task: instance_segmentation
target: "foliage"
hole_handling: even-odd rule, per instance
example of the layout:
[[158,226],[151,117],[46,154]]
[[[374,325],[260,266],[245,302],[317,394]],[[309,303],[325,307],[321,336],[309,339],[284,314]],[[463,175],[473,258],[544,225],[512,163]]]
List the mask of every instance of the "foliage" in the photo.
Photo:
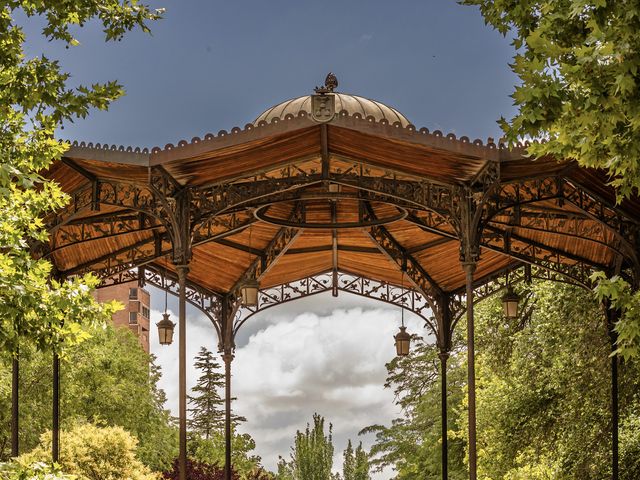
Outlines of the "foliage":
[[639,406],[640,402],[636,402],[634,411],[626,416],[620,426],[620,464],[623,465],[621,479],[625,480],[640,479],[640,410]]
[[[110,325],[92,332],[92,338],[81,344],[69,349],[67,359],[61,363],[61,385],[64,392],[61,396],[62,426],[67,429],[77,421],[86,421],[108,425],[119,425],[136,436],[139,441],[137,453],[143,462],[155,470],[164,470],[177,453],[177,435],[168,411],[164,410],[165,394],[156,386],[160,376],[160,370],[152,363],[153,358],[140,348],[137,338],[127,328],[115,328]],[[20,436],[21,446],[25,451],[35,447],[38,442],[40,434],[50,427],[50,401],[52,388],[51,371],[51,355],[33,351],[29,357],[24,356],[20,363]],[[9,387],[0,390],[0,443],[3,447],[2,458],[7,459],[9,454],[11,392]],[[6,358],[0,365],[0,384],[10,386],[11,364]]]
[[[224,432],[220,431],[216,431],[207,439],[197,436],[192,436],[188,443],[189,457],[196,461],[219,466],[224,468],[225,460],[225,441]],[[255,449],[255,442],[249,434],[239,434],[232,431],[232,466],[242,480],[250,478],[255,472],[260,470],[260,464],[261,458],[256,455],[251,455],[251,451]]]
[[349,438],[347,447],[343,453],[343,474],[342,476],[343,480],[354,480],[355,474],[355,459],[354,452],[351,441]]
[[116,82],[69,88],[70,74],[62,71],[58,62],[44,57],[26,59],[23,49],[26,39],[23,29],[16,23],[16,17],[40,17],[46,21],[42,34],[51,41],[60,41],[70,47],[80,44],[70,33],[93,19],[101,22],[107,40],[119,40],[128,31],[138,27],[147,30],[146,21],[158,18],[158,14],[134,0],[80,0],[56,2],[18,0],[1,4],[0,11],[0,168],[0,350],[17,352],[21,339],[42,349],[54,347],[63,353],[65,348],[86,338],[82,325],[104,323],[116,306],[97,304],[91,295],[90,288],[96,286],[97,280],[88,276],[61,282],[51,278],[52,266],[46,259],[34,257],[33,253],[40,252],[48,237],[45,217],[66,204],[69,199],[55,183],[45,180],[40,174],[64,153],[68,145],[53,138],[56,128],[79,117],[85,117],[91,108],[104,109],[124,92]]
[[598,272],[592,275],[592,280],[597,281],[595,292],[598,299],[610,301],[610,308],[615,309],[620,311],[620,319],[614,324],[614,329],[617,335],[616,345],[617,347],[615,353],[620,355],[626,360],[632,357],[636,357],[640,356],[640,291],[633,291],[631,285],[619,276],[613,276],[609,280],[603,272]]
[[[477,361],[478,383],[477,397],[478,437],[478,461],[480,478],[525,478],[527,474],[535,478],[604,478],[610,475],[610,433],[610,413],[609,409],[610,381],[609,339],[605,317],[600,305],[589,292],[565,285],[541,282],[529,286],[527,294],[535,308],[528,318],[508,320],[503,317],[498,298],[486,303],[478,309],[477,343],[480,354]],[[503,325],[503,336],[508,348],[495,349],[490,332],[497,332],[497,325]],[[466,427],[460,434],[466,437]]]
[[[610,350],[606,320],[600,304],[591,293],[567,285],[538,282],[524,288],[518,293],[534,308],[525,308],[518,319],[504,319],[499,298],[490,299],[476,306],[476,364],[479,479],[490,480],[605,478],[610,477]],[[391,426],[374,426],[365,430],[376,432],[376,442],[371,450],[374,467],[394,466],[398,480],[424,478],[435,479],[440,477],[440,384],[435,378],[437,371],[437,349],[420,343],[408,358],[389,363],[389,386],[395,389],[407,418],[394,420]],[[449,431],[449,479],[467,479],[464,453],[467,431],[465,350],[457,345],[449,358],[448,379]],[[627,480],[638,478],[638,453],[640,449],[639,410],[640,366],[632,360],[620,364],[619,394],[621,419],[620,442],[621,462],[621,478]],[[426,372],[422,380],[410,371]],[[455,341],[465,341],[458,333]]]
[[355,451],[355,465],[354,480],[369,480],[370,478],[369,472],[370,468],[367,452],[363,449],[361,441]]
[[[376,434],[376,440],[369,453],[370,457],[369,462],[374,471],[379,472],[386,467],[393,467],[397,472],[397,479],[409,479],[440,478],[441,473],[440,376],[440,363],[437,346],[419,339],[414,342],[410,355],[404,358],[396,357],[386,366],[389,373],[385,387],[394,389],[398,405],[402,408],[403,416],[393,420],[390,426],[374,425],[364,428],[360,434],[371,433]],[[465,372],[462,353],[459,345],[455,345],[448,363],[448,430],[453,431],[458,429],[459,415],[455,415],[455,410],[462,403]],[[463,464],[464,452],[464,445],[461,438],[449,436],[449,479],[454,480],[468,478]]]
[[[121,427],[100,427],[89,424],[79,424],[68,430],[61,431],[60,446],[60,465],[62,470],[76,475],[82,480],[154,480],[158,477],[150,471],[136,456],[137,440]],[[39,446],[30,452],[19,457],[17,461],[24,465],[31,465],[35,462],[44,462],[50,459],[51,451],[51,432],[47,432],[42,435]]]
[[354,450],[350,439],[349,438],[347,447],[343,453],[343,471],[342,480],[369,480],[369,467],[368,456],[362,446],[361,441],[355,451]]
[[531,461],[532,456],[530,452],[528,454],[524,454],[517,457],[516,462],[517,466],[509,471],[504,477],[504,480],[569,480],[570,477],[562,474],[560,466],[544,456],[535,458],[535,461]]
[[[186,477],[190,480],[224,480],[224,468],[222,468],[217,465],[191,459],[187,459],[186,470]],[[177,458],[173,464],[173,470],[163,473],[162,478],[166,480],[179,480],[179,462]],[[232,471],[232,480],[239,480],[238,472]]]
[[293,480],[293,473],[291,468],[287,461],[283,457],[279,456],[277,467],[276,480]]
[[[219,390],[225,388],[224,373],[219,373],[220,364],[216,362],[213,354],[206,347],[202,347],[195,359],[195,366],[201,373],[196,384],[192,389],[193,395],[188,397],[189,404],[193,406],[189,410],[190,417],[188,421],[188,427],[191,432],[208,439],[217,431],[222,432],[225,426],[225,419],[224,400],[220,395]],[[232,429],[240,423],[247,420],[243,417],[231,414]]]
[[332,441],[332,427],[330,423],[328,435],[325,435],[324,427],[325,419],[316,412],[313,416],[313,428],[308,423],[304,432],[297,431],[296,434],[294,447],[292,447],[291,460],[288,462],[280,457],[277,479],[308,480],[330,480],[332,476],[332,471],[334,447]]
[[36,462],[30,465],[22,465],[17,462],[0,463],[0,480],[77,480],[76,476],[62,473],[58,465],[52,465],[42,462]]
[[512,66],[520,81],[512,96],[519,112],[508,124],[503,118],[500,122],[510,141],[526,137],[546,139],[546,143],[533,144],[528,152],[537,157],[549,155],[562,159],[576,159],[581,166],[606,169],[621,196],[627,196],[640,187],[640,81],[638,69],[640,65],[640,11],[636,0],[521,0],[461,0],[464,4],[478,6],[486,22],[503,34],[512,36],[516,52]]

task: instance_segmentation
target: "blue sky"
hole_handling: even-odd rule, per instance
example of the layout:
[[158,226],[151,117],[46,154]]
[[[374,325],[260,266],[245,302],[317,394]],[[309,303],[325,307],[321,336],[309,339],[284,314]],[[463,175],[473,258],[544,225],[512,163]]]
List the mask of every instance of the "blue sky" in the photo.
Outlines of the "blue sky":
[[[288,98],[308,94],[332,70],[341,82],[338,90],[379,100],[402,111],[416,126],[484,139],[501,136],[495,120],[501,116],[510,117],[514,112],[509,96],[516,81],[508,66],[513,53],[508,41],[487,27],[476,9],[459,5],[453,0],[359,0],[314,2],[286,0],[217,2],[213,1],[169,0],[150,3],[154,8],[166,8],[165,19],[152,25],[152,36],[135,31],[119,43],[106,45],[97,24],[90,24],[78,36],[81,46],[69,49],[40,39],[38,19],[23,21],[29,40],[28,56],[45,52],[71,72],[74,85],[117,79],[128,93],[107,112],[94,112],[86,119],[65,127],[61,138],[140,147],[160,146],[249,123],[265,109]],[[343,295],[337,301],[330,296],[294,302],[258,315],[241,331],[234,367],[234,395],[238,395],[237,410],[249,420],[242,428],[253,435],[266,466],[273,469],[279,455],[287,456],[294,436],[317,410],[333,423],[336,448],[335,468],[339,468],[347,437],[356,439],[358,430],[373,423],[389,423],[397,413],[392,392],[382,388],[386,373],[384,363],[393,357],[392,332],[398,328],[399,311],[372,301]],[[164,372],[162,385],[169,397],[168,407],[175,409],[177,402],[177,345],[159,348],[154,333],[152,347]],[[215,333],[206,318],[189,308],[188,354],[194,355],[202,344],[215,351]],[[159,320],[164,295],[152,288],[154,321]],[[410,318],[410,331],[419,332],[422,324]],[[189,384],[195,383],[195,372],[190,371]],[[276,345],[286,337],[283,350]],[[169,309],[177,311],[173,298]],[[388,478],[388,471],[376,478]]]
[[[500,136],[495,120],[514,111],[509,96],[516,79],[507,66],[513,53],[508,41],[486,26],[478,11],[450,0],[395,1],[361,0],[312,2],[286,0],[221,2],[209,1],[153,1],[153,7],[166,7],[165,19],[152,25],[152,35],[134,32],[121,42],[105,44],[101,31],[95,24],[79,33],[80,47],[68,49],[42,41],[32,41],[30,53],[43,51],[62,60],[64,66],[73,73],[73,82],[86,83],[116,79],[124,85],[128,95],[113,105],[108,113],[96,113],[61,132],[64,138],[138,146],[162,145],[246,124],[266,108],[285,99],[310,93],[313,87],[321,83],[329,70],[335,72],[340,82],[339,90],[380,100],[402,111],[416,126],[480,138]],[[28,34],[37,33],[37,22],[28,22]]]

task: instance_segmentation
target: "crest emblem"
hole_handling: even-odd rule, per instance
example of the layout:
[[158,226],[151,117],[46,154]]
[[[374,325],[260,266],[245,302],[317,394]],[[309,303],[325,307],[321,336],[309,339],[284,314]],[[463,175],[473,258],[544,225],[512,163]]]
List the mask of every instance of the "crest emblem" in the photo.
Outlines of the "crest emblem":
[[331,94],[317,94],[311,96],[311,116],[314,121],[322,123],[331,121],[335,115],[335,96]]

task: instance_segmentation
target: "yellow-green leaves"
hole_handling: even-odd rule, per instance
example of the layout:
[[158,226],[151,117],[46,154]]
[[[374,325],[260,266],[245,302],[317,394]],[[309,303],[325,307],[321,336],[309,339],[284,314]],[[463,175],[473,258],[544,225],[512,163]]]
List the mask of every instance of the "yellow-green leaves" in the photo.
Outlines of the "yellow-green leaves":
[[0,349],[15,353],[20,343],[30,343],[41,349],[54,348],[59,350],[86,339],[86,324],[105,322],[114,310],[114,305],[97,305],[86,285],[96,286],[97,282],[89,277],[72,279],[68,282],[49,281],[52,269],[49,261],[33,253],[49,243],[44,218],[67,203],[67,197],[56,184],[44,179],[40,173],[61,156],[69,146],[55,139],[54,134],[63,122],[86,116],[92,108],[105,109],[123,93],[122,87],[113,81],[73,89],[66,86],[70,73],[62,71],[57,60],[44,57],[26,58],[23,51],[24,32],[15,22],[16,14],[46,18],[44,36],[78,46],[78,41],[71,34],[71,28],[77,33],[77,27],[93,19],[102,22],[106,39],[120,39],[126,32],[135,28],[147,29],[146,22],[158,18],[158,14],[135,0],[76,0],[60,2],[18,0],[3,3],[0,9],[0,153]]
[[[137,439],[121,427],[100,427],[89,424],[79,424],[69,430],[62,430],[61,435],[61,449],[60,456],[61,468],[66,472],[77,475],[81,478],[89,480],[120,480],[124,479],[135,480],[158,480],[158,475],[154,474],[136,457]],[[41,444],[31,452],[18,458],[18,462],[26,465],[30,465],[37,461],[44,462],[49,461],[51,449],[51,432],[47,432],[41,436]]]

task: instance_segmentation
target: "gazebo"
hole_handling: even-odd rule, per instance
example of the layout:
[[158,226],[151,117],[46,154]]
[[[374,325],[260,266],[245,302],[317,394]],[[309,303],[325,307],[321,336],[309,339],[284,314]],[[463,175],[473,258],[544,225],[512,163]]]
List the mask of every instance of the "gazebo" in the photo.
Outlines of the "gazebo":
[[[527,144],[511,147],[490,138],[485,142],[415,127],[397,110],[373,100],[337,92],[337,80],[331,73],[315,93],[276,104],[246,126],[149,150],[77,142],[45,173],[71,195],[71,204],[47,219],[51,241],[37,252],[50,258],[59,279],[93,271],[106,285],[135,280],[175,292],[179,298],[179,411],[181,478],[186,457],[186,303],[198,306],[214,323],[226,372],[227,439],[226,474],[230,479],[230,372],[238,329],[258,310],[317,293],[346,291],[401,306],[423,317],[440,350],[442,379],[442,478],[447,479],[446,372],[453,331],[466,312],[468,366],[469,478],[476,479],[476,443],[473,303],[517,282],[537,278],[568,282],[590,289],[593,270],[629,275],[636,285],[640,266],[637,253],[640,199],[634,198],[618,204],[604,172],[582,168],[569,159],[527,157]],[[613,478],[617,480],[617,358],[611,358],[611,393]],[[610,312],[609,327],[616,320]]]

